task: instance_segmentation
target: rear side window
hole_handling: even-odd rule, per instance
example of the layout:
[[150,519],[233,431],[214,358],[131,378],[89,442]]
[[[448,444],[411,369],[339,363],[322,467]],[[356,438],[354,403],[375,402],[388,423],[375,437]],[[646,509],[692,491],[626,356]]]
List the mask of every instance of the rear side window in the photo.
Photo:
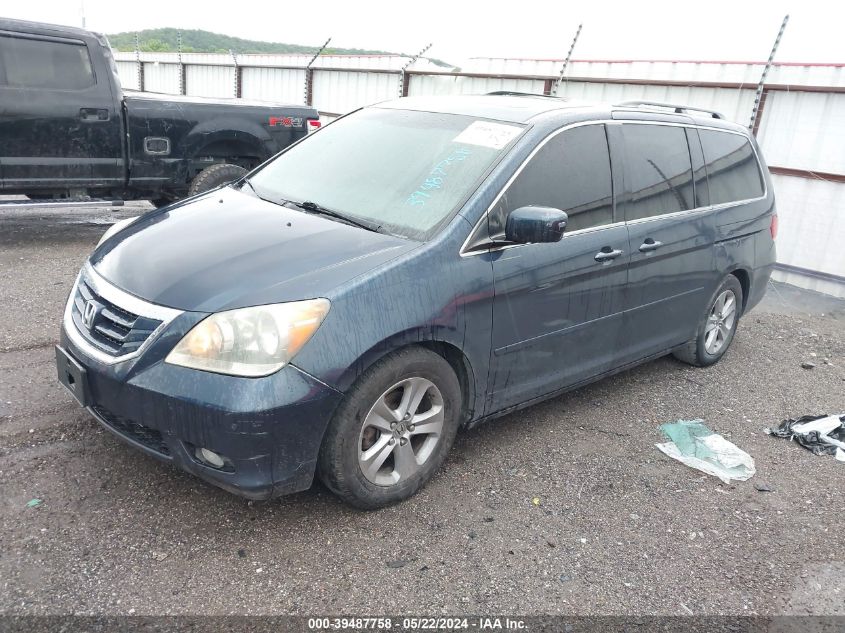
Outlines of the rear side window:
[[761,171],[756,157],[749,141],[745,136],[726,132],[700,129],[699,134],[703,150],[708,178],[711,204],[721,204],[756,198],[763,195],[764,189]]
[[609,150],[604,126],[599,124],[578,127],[567,130],[551,138],[528,163],[502,196],[490,214],[490,235],[495,237],[504,233],[507,216],[511,211],[524,206],[547,206],[563,210],[569,215],[566,230],[571,231],[613,223],[612,189]]
[[626,219],[630,221],[695,208],[692,169],[685,131],[683,127],[655,125],[624,124],[623,129],[625,149],[625,172],[630,196],[626,210]]
[[49,40],[32,39],[4,36],[0,36],[0,64],[4,71],[6,85],[15,87],[73,90],[83,89],[96,84],[87,48],[83,43],[60,42]]

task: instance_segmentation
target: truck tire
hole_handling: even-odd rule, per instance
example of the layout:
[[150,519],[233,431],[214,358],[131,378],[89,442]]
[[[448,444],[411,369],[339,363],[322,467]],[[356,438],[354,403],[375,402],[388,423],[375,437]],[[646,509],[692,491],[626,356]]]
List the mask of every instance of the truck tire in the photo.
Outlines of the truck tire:
[[193,195],[205,192],[227,183],[231,182],[240,178],[247,173],[246,169],[237,165],[225,163],[218,163],[210,166],[201,171],[191,182],[188,194]]

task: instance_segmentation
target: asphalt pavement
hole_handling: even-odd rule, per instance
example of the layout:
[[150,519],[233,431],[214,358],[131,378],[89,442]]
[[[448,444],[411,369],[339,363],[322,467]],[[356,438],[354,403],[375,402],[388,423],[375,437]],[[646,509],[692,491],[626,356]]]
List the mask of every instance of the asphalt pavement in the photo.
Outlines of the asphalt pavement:
[[[772,283],[764,303],[742,320],[732,348],[717,366],[697,370],[667,357],[461,434],[444,468],[419,495],[400,505],[367,514],[347,507],[321,486],[270,502],[247,502],[140,454],[101,429],[55,381],[54,352],[63,305],[79,268],[109,223],[149,208],[142,202],[122,208],[0,209],[0,614],[454,614],[463,613],[667,615],[845,614],[845,561],[842,556],[844,464],[764,434],[764,427],[804,414],[845,412],[845,302]],[[753,456],[758,473],[748,482],[726,485],[666,457],[656,449],[662,422],[697,418]]]

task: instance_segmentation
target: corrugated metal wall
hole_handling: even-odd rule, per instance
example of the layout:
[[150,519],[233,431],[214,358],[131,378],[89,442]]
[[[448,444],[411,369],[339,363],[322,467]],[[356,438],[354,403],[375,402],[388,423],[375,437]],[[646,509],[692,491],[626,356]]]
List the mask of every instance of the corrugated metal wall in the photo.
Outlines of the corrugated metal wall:
[[231,66],[203,65],[188,65],[185,70],[186,76],[186,94],[193,96],[235,98],[235,69]]
[[474,77],[431,75],[411,75],[408,96],[442,95],[449,94],[481,94],[502,90],[533,93],[542,93],[544,88],[544,80],[499,78],[493,77]]
[[398,97],[400,86],[398,73],[345,72],[322,70],[313,72],[313,102],[320,111],[342,114],[365,105]]
[[768,95],[758,137],[765,150],[767,161],[773,165],[832,173],[845,174],[845,94],[797,92],[773,92]]
[[138,74],[136,61],[117,61],[116,63],[121,84],[124,89],[136,90],[140,89],[138,82]]
[[[770,166],[781,170],[774,178],[780,218],[779,262],[810,271],[810,275],[778,271],[776,278],[845,297],[845,273],[845,106],[845,65],[780,64],[772,67],[757,136]],[[401,70],[411,59],[401,56],[319,56],[307,70],[310,55],[238,55],[238,71],[230,54],[183,54],[187,95],[234,98],[236,91],[236,71],[241,73],[241,97],[276,102],[303,103],[306,99],[306,77],[311,76],[311,102],[327,120],[361,106],[400,96]],[[600,61],[572,61],[557,94],[573,98],[614,103],[634,99],[681,103],[719,111],[729,119],[748,125],[762,63]],[[424,59],[408,67],[408,95],[479,94],[500,90],[542,94],[560,74],[562,60],[527,60],[476,58],[459,72],[448,73]],[[145,90],[176,93],[179,89],[179,68],[175,53],[143,53]],[[125,88],[137,88],[137,66],[134,53],[117,53],[118,72]]]
[[266,101],[278,101],[292,103],[299,103],[305,100],[305,69],[284,69],[261,67],[247,67],[242,69],[243,76],[242,81],[242,98]]
[[[775,188],[779,217],[778,262],[821,273],[842,276],[845,271],[845,184],[829,181],[778,175],[773,175],[773,183]],[[775,278],[807,288],[845,298],[845,286],[833,280],[783,271],[776,271]]]
[[144,62],[144,78],[145,90],[164,93],[178,94],[180,89],[179,87],[180,77],[180,68],[178,64],[157,62]]

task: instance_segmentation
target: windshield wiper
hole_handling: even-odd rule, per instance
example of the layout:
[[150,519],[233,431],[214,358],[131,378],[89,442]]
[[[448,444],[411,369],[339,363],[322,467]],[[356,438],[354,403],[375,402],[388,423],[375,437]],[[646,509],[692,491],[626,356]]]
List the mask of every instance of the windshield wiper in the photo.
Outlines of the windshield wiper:
[[381,232],[381,225],[366,222],[349,216],[339,212],[320,205],[312,201],[304,201],[300,202],[289,200],[284,202],[307,212],[319,214],[334,218],[366,230],[379,233]]

